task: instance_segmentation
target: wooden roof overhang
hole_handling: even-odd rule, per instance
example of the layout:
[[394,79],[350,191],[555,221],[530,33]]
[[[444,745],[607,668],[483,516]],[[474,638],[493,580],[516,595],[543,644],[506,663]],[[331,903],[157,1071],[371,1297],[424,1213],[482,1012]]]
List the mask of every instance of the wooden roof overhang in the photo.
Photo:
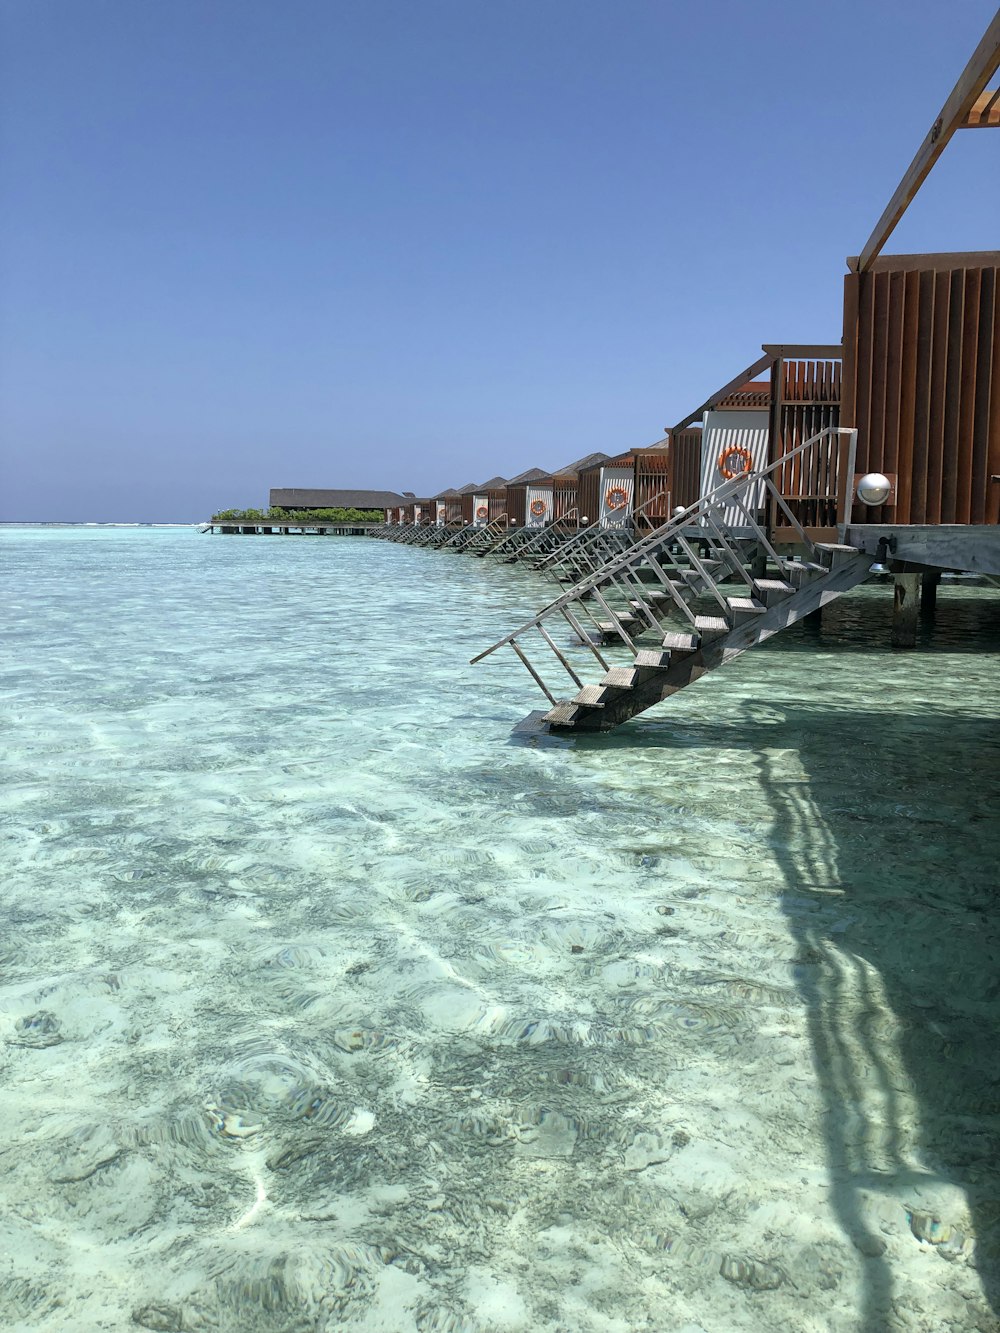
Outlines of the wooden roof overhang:
[[[705,411],[715,409],[731,396],[744,390],[766,371],[772,371],[777,362],[791,360],[817,360],[840,359],[842,352],[841,344],[762,344],[763,355],[750,366],[727,382],[672,427],[666,428],[665,433],[670,436],[685,429],[702,417]],[[759,406],[768,406],[768,402],[755,404]]]
[[1000,11],[999,9],[920,146],[856,260],[849,262],[855,272],[862,273],[870,270],[885,244],[954,134],[961,129],[1000,127],[1000,88],[989,89],[987,85],[1000,67]]

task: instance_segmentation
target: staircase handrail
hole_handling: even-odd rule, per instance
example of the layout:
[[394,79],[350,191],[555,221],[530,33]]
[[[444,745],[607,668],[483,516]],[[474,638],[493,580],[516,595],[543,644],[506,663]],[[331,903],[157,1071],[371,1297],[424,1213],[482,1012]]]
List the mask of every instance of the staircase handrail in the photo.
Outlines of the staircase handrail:
[[[772,474],[809,448],[814,446],[827,436],[851,436],[845,473],[846,484],[845,505],[845,524],[849,523],[857,433],[856,428],[825,426],[818,432],[762,469],[749,471],[724,482],[629,548],[625,553],[586,576],[522,625],[470,660],[470,664],[475,664],[540,625],[543,621],[579,600],[585,594],[604,585],[614,575],[633,566],[642,564],[647,554],[675,535],[679,537],[702,517],[707,517],[731,500],[737,501],[755,484],[763,481],[770,482]],[[811,545],[803,528],[772,484],[776,501],[790,523],[800,534],[804,543]],[[650,504],[662,496],[655,496],[645,503]]]
[[[578,507],[574,506],[563,514],[536,530],[524,527],[517,531],[521,534],[528,531],[530,538],[517,552],[516,558],[520,560],[528,556],[535,549],[543,545],[555,535],[560,525],[567,525],[572,515],[576,516],[576,527],[579,522],[579,512]],[[499,554],[499,550],[492,553]]]

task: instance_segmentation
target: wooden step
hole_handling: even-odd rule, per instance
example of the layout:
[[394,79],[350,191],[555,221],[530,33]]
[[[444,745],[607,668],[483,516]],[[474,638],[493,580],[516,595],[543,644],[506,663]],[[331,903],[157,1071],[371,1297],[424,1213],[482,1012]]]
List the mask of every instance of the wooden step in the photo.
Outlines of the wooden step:
[[602,636],[609,637],[618,637],[623,630],[627,633],[639,624],[645,624],[636,616],[623,613],[614,621],[605,620],[596,622],[596,626]]
[[697,616],[694,625],[696,631],[704,639],[711,639],[721,637],[729,633],[732,627],[725,618],[712,616]]
[[[671,655],[670,651],[664,651],[656,649],[642,649],[635,654],[634,665],[638,668],[653,668],[664,669],[669,666]],[[667,638],[679,637],[668,635]],[[685,636],[689,638],[694,636]]]
[[782,562],[782,571],[790,583],[796,588],[800,587],[818,577],[829,572],[825,566],[809,562],[802,562],[789,560]]
[[822,563],[829,569],[833,569],[854,559],[859,553],[858,549],[851,546],[835,543],[815,543],[815,549]]
[[610,667],[600,682],[600,686],[621,689],[627,689],[633,686],[639,673],[635,666],[630,667]]
[[560,701],[542,717],[542,721],[562,726],[572,724],[579,711],[576,704],[570,701]]
[[680,653],[689,653],[697,651],[700,645],[700,637],[698,633],[681,631],[666,633],[661,640],[662,646],[673,654]]
[[734,627],[764,613],[766,609],[761,603],[749,597],[727,597],[726,602],[729,612],[729,623]]
[[791,584],[779,579],[754,579],[754,585],[760,599],[767,608],[794,594],[795,590]]
[[580,706],[604,708],[604,687],[600,685],[588,685],[581,688],[572,701],[574,705]]

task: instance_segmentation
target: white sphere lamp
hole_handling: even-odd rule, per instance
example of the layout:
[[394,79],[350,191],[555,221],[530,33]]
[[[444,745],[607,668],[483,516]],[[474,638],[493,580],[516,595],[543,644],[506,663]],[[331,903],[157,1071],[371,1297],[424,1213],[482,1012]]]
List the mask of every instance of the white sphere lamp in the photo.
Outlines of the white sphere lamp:
[[889,478],[883,474],[872,472],[864,475],[858,483],[856,490],[858,498],[867,505],[876,506],[884,504],[891,492],[892,486]]

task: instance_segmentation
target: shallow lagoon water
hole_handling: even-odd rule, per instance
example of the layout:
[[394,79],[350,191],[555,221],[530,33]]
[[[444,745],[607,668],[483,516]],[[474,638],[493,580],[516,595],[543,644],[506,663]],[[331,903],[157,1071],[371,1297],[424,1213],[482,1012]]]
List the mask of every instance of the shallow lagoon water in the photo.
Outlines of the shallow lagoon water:
[[472,668],[467,660],[552,595],[540,576],[487,562],[355,539],[225,539],[186,530],[35,529],[0,532],[5,589],[1,794],[7,838],[0,942],[0,1327],[29,1330],[126,1329],[292,1333],[335,1329],[579,1333],[998,1329],[1000,1221],[997,919],[1000,596],[990,590],[944,587],[927,653],[886,652],[891,590],[869,585],[827,611],[821,631],[801,626],[607,738],[512,742],[510,727],[541,700],[512,656]]

